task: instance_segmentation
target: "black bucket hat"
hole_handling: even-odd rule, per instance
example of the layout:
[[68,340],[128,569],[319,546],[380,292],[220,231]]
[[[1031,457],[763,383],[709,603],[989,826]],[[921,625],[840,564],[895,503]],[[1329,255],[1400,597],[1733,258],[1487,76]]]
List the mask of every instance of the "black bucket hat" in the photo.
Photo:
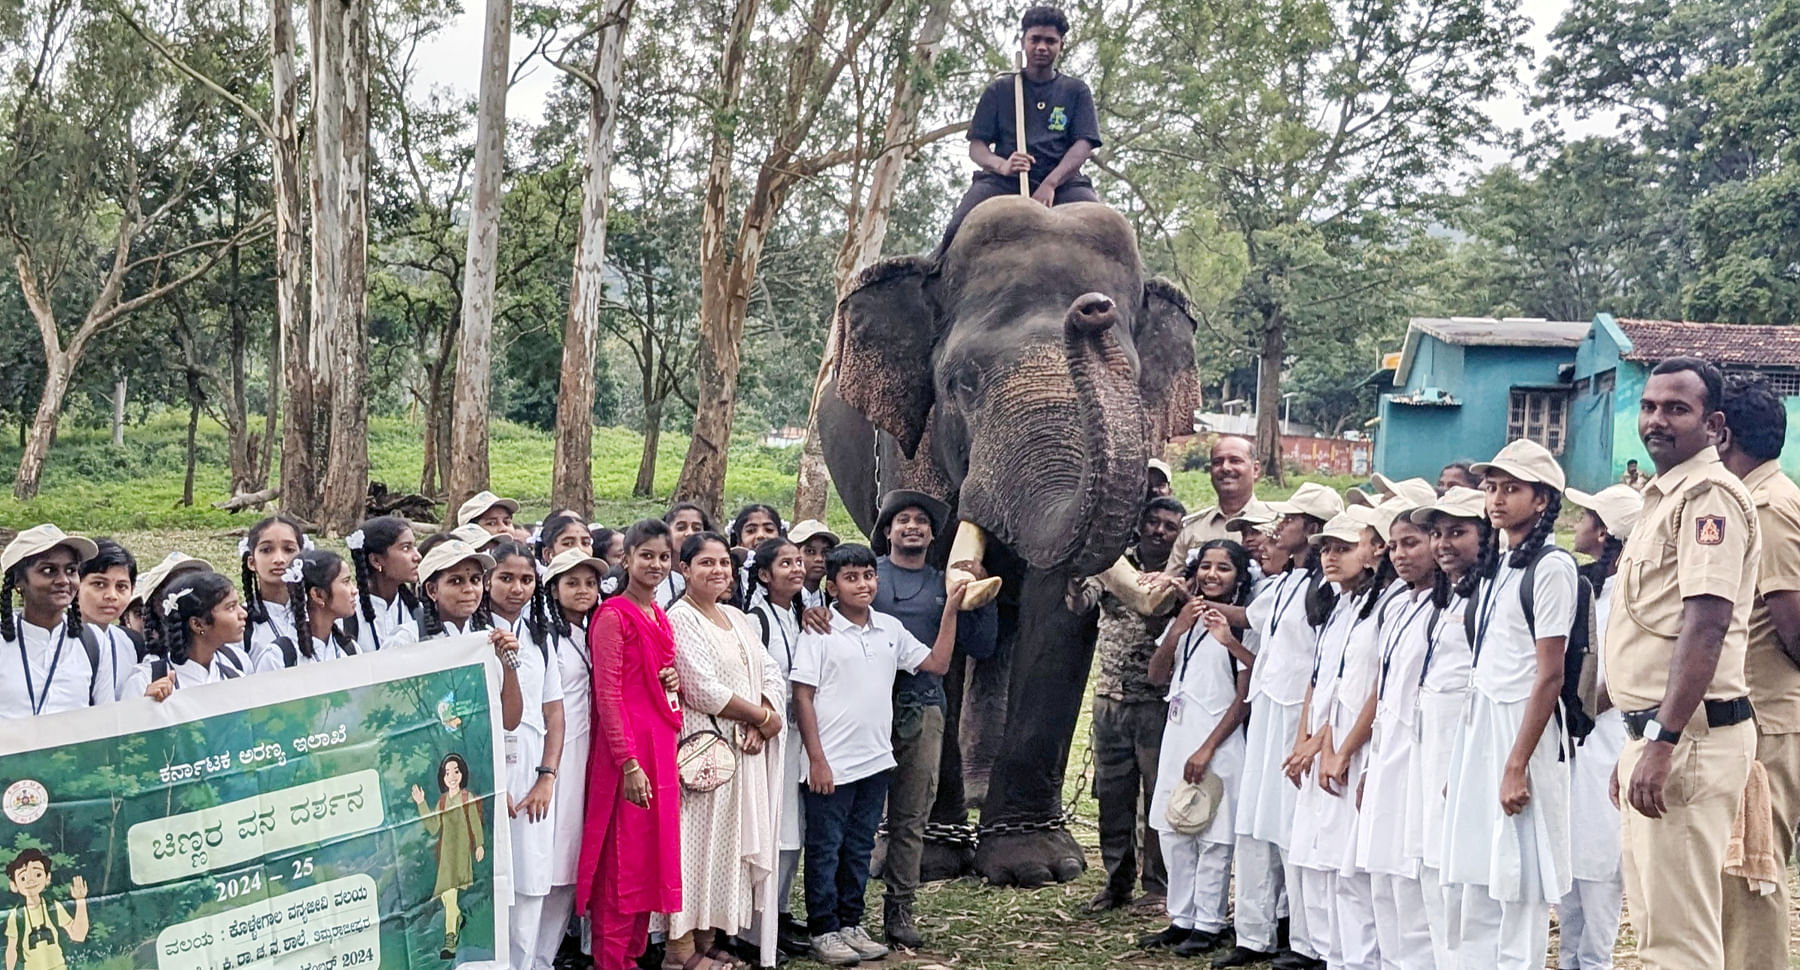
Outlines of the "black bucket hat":
[[871,549],[878,555],[889,555],[890,545],[886,534],[893,518],[903,509],[915,507],[922,509],[931,521],[935,539],[943,534],[950,514],[949,507],[943,502],[923,492],[904,489],[895,489],[882,496],[877,517],[870,538]]

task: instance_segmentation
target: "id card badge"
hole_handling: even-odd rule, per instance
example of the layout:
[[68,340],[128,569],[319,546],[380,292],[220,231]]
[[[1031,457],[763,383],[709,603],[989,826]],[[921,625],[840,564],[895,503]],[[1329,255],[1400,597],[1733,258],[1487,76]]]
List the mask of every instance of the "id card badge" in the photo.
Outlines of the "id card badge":
[[504,736],[505,748],[505,764],[510,767],[517,765],[520,757],[519,746],[519,738],[513,734],[508,734]]
[[1169,702],[1168,713],[1168,719],[1169,723],[1180,725],[1182,720],[1183,706],[1183,698],[1178,696]]

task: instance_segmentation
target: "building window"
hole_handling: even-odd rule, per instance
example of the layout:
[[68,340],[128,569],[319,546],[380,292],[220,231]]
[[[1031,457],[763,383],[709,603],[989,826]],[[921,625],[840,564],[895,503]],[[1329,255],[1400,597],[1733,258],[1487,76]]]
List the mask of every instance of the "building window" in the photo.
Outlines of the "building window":
[[1585,395],[1590,387],[1590,379],[1583,377],[1574,381],[1572,387],[1573,394],[1577,396]]
[[1729,368],[1724,371],[1729,376],[1739,376],[1763,381],[1777,395],[1783,397],[1800,396],[1800,372],[1766,372],[1743,368]]
[[1508,440],[1524,438],[1537,442],[1554,454],[1562,454],[1566,435],[1566,415],[1567,393],[1560,390],[1528,390],[1514,389],[1511,393],[1508,430]]
[[1610,369],[1595,375],[1593,385],[1595,394],[1603,394],[1613,391],[1616,385],[1616,369]]

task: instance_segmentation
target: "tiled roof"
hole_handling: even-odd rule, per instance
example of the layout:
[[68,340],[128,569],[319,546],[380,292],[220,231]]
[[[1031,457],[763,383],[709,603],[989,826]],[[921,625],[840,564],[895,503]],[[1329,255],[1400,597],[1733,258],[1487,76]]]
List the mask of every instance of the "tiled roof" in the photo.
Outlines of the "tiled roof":
[[1617,319],[1616,324],[1633,345],[1621,355],[1629,361],[1654,362],[1677,356],[1696,356],[1723,366],[1800,368],[1800,326],[1744,325],[1625,319]]

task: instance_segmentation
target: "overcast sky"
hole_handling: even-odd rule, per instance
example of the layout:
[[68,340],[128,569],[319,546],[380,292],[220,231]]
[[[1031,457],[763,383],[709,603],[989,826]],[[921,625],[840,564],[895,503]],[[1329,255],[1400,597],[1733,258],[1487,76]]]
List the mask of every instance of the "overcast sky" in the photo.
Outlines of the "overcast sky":
[[[442,85],[473,97],[477,83],[474,69],[480,63],[483,4],[466,0],[464,12],[452,25],[437,35],[419,57],[421,81],[434,86]],[[540,62],[531,66],[511,91],[508,106],[509,116],[536,121],[541,119],[545,100],[558,82],[558,72]],[[1520,73],[1529,83],[1549,50],[1547,35],[1569,4],[1569,0],[1520,0],[1523,13],[1533,22],[1527,39],[1538,60]],[[1528,129],[1534,119],[1521,93],[1489,103],[1490,116],[1505,130]],[[1563,117],[1563,126],[1574,132],[1589,133],[1611,125],[1604,119],[1581,122]],[[511,48],[515,63],[530,50],[529,41],[517,36]],[[1491,150],[1483,155],[1483,168],[1505,160],[1507,156],[1503,151]]]

